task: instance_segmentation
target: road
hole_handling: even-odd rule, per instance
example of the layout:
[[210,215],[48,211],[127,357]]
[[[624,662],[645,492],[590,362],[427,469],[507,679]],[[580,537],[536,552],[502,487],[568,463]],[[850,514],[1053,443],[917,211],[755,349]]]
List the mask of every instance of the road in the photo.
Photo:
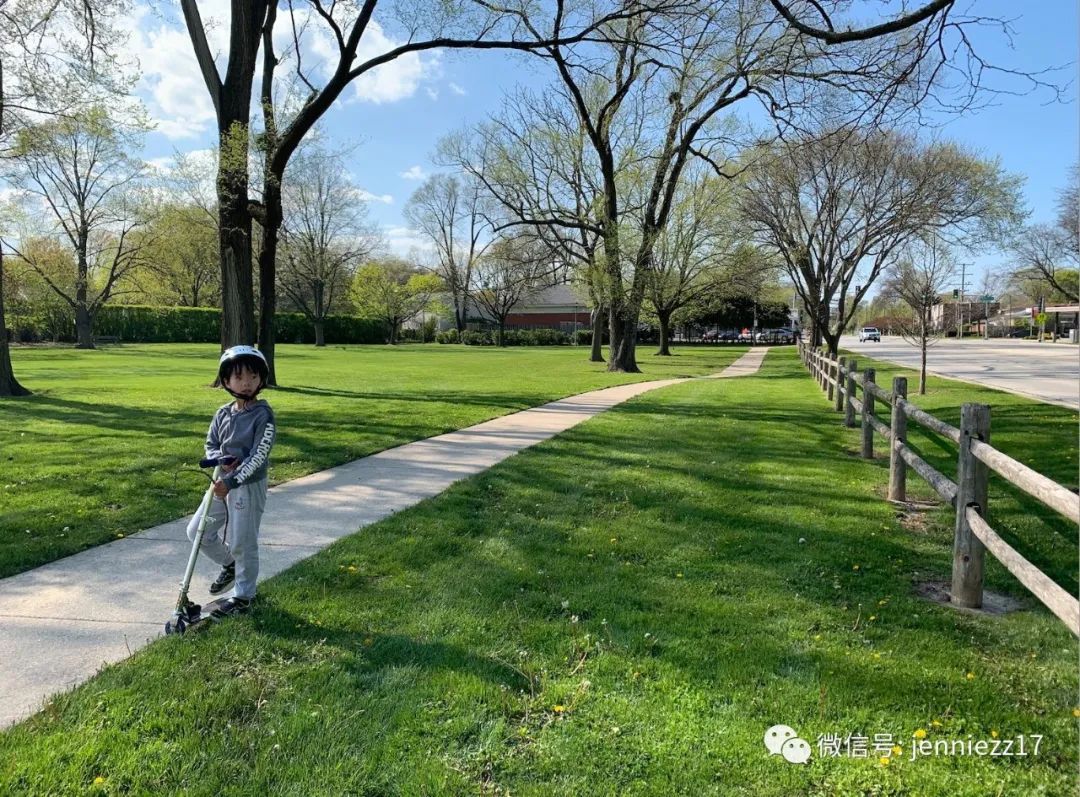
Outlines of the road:
[[[928,352],[927,369],[930,373],[1004,390],[1070,408],[1080,409],[1080,347],[1063,343],[1041,343],[1019,340],[942,339],[932,345]],[[880,343],[869,342],[859,343],[857,336],[842,336],[840,344],[841,349],[917,369],[919,365],[919,349],[897,336],[884,336]]]

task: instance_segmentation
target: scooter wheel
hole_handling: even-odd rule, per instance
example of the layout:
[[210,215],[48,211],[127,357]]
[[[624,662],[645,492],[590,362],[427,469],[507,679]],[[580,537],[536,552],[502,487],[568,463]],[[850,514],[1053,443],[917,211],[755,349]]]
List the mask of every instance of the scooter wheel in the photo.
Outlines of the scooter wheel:
[[187,626],[183,618],[176,618],[175,622],[170,621],[165,624],[165,631],[166,635],[179,634],[183,634]]

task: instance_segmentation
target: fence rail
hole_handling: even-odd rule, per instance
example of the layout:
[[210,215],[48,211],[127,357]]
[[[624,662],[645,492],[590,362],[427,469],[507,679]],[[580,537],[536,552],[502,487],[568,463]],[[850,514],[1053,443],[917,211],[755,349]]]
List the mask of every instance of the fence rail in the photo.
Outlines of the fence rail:
[[[951,426],[907,401],[907,383],[904,377],[895,377],[891,392],[876,383],[875,369],[869,368],[859,372],[856,358],[829,358],[824,351],[813,348],[799,340],[800,357],[837,412],[843,412],[845,426],[855,427],[858,413],[862,430],[862,457],[873,458],[873,434],[886,438],[890,457],[889,500],[906,501],[906,472],[909,468],[925,480],[941,498],[956,509],[951,601],[958,606],[976,608],[982,605],[984,552],[988,551],[1075,634],[1080,637],[1080,602],[1005,542],[987,522],[988,473],[991,469],[1006,481],[1076,523],[1080,523],[1080,496],[990,445],[990,406],[964,403],[960,428]],[[958,444],[957,477],[955,482],[936,469],[907,445],[907,421],[914,422]],[[891,425],[875,416],[878,403],[891,408]]]

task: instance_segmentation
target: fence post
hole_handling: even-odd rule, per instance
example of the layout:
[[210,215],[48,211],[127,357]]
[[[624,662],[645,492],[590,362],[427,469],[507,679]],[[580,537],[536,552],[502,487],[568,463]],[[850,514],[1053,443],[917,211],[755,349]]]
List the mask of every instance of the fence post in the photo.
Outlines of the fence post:
[[831,404],[834,400],[834,395],[835,386],[832,379],[834,372],[838,373],[838,363],[829,357],[826,361],[827,365],[826,376],[826,385],[827,399]]
[[864,370],[863,379],[862,410],[862,449],[861,456],[866,459],[873,459],[873,439],[874,429],[870,422],[874,409],[874,397],[867,386],[875,383],[875,369],[869,368]]
[[836,369],[836,385],[834,411],[842,413],[844,405],[844,392],[842,388],[842,381],[844,378],[843,372],[846,366],[846,357],[839,357]]
[[988,468],[971,454],[970,441],[974,438],[988,443],[990,435],[990,406],[966,403],[962,407],[957,480],[956,515],[951,592],[951,601],[959,607],[981,608],[982,600],[985,549],[983,544],[973,533],[967,521],[966,508],[975,504],[979,515],[985,518],[987,514]]
[[824,346],[820,348],[818,360],[819,364],[819,384],[823,392],[826,388],[825,371],[826,354]]
[[845,427],[850,428],[855,428],[855,413],[853,401],[855,391],[857,368],[858,363],[857,358],[852,358],[848,364],[848,372],[846,384],[845,418],[844,423]]
[[894,501],[906,501],[906,464],[899,452],[898,445],[906,442],[906,415],[901,406],[901,401],[907,397],[907,378],[898,376],[893,379],[892,393],[893,397],[891,421],[890,462],[890,470],[888,494],[888,499]]

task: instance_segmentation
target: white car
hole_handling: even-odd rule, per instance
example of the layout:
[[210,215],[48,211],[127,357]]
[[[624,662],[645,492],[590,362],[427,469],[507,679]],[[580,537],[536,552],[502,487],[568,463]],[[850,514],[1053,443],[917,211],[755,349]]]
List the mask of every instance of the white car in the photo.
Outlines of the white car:
[[859,342],[863,342],[871,340],[875,342],[880,342],[880,331],[875,327],[863,327],[859,333]]

